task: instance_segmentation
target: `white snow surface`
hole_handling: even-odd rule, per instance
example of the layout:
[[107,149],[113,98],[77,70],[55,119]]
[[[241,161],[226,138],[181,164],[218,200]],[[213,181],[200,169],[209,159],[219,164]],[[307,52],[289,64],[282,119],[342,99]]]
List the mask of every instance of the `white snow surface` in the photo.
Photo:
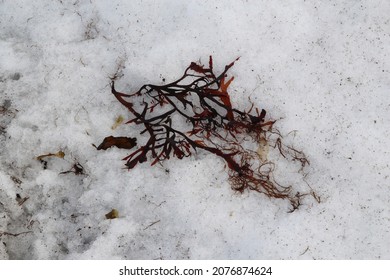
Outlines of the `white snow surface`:
[[[2,0],[0,7],[0,259],[390,259],[390,183],[389,179],[390,115],[390,0],[325,1],[315,0],[192,1],[60,0]],[[230,88],[231,101],[242,110],[249,107],[249,96],[257,107],[267,109],[267,119],[279,119],[276,125],[288,143],[305,152],[310,162],[305,179],[296,176],[296,164],[283,165],[276,175],[281,182],[311,187],[322,200],[318,203],[311,197],[305,197],[299,209],[290,214],[288,201],[268,198],[264,195],[249,191],[239,194],[230,188],[224,162],[212,154],[202,153],[181,160],[172,158],[161,166],[144,163],[127,172],[122,159],[131,152],[115,148],[98,152],[95,147],[108,135],[138,137],[142,128],[122,123],[115,131],[111,128],[118,116],[131,117],[127,109],[118,102],[110,92],[110,77],[119,72],[117,90],[131,93],[146,83],[160,84],[179,78],[191,61],[200,61],[207,64],[209,55],[213,56],[216,73],[236,58],[241,58],[228,73],[236,77]],[[46,170],[35,157],[59,151],[65,152],[65,158],[49,157]],[[61,174],[77,162],[84,167],[86,175]],[[113,209],[119,210],[119,219],[106,219],[105,215]],[[19,205],[22,198],[29,198]]]

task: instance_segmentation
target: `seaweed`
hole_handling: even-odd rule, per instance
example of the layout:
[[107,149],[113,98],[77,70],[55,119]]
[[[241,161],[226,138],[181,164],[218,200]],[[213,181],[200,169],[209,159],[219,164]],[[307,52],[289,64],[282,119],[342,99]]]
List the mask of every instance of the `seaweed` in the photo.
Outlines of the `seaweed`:
[[144,163],[150,159],[152,166],[174,157],[180,159],[187,157],[202,150],[211,153],[224,160],[228,170],[229,180],[233,189],[239,192],[243,192],[248,189],[262,193],[270,197],[290,200],[294,211],[300,204],[300,193],[292,193],[291,187],[285,187],[278,184],[272,176],[275,164],[265,159],[264,155],[246,148],[245,143],[249,141],[262,145],[269,145],[269,135],[278,135],[277,139],[273,141],[274,146],[284,158],[300,162],[302,167],[309,163],[304,154],[296,149],[283,145],[281,140],[281,136],[273,127],[275,120],[266,120],[266,110],[255,108],[253,102],[248,110],[243,111],[233,107],[228,90],[235,77],[228,78],[227,73],[239,58],[225,66],[224,70],[218,76],[214,73],[212,56],[210,56],[208,66],[193,62],[189,65],[180,78],[170,83],[163,85],[146,84],[134,93],[128,94],[117,91],[113,79],[111,85],[111,91],[118,101],[127,108],[134,117],[126,123],[139,125],[143,127],[141,134],[147,135],[146,143],[124,158],[127,169],[132,169],[138,164]]

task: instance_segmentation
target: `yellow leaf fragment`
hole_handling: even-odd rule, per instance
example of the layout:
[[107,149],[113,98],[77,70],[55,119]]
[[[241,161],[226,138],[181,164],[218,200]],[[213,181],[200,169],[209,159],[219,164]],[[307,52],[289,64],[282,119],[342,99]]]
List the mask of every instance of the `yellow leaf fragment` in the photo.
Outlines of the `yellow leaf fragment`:
[[46,157],[53,157],[64,158],[65,154],[63,151],[59,151],[59,152],[52,154],[54,153],[52,153],[41,155],[36,158],[37,160],[41,160]]
[[60,151],[55,154],[53,155],[60,158],[64,158],[65,154],[63,151]]
[[105,215],[106,219],[114,219],[119,217],[119,213],[118,210],[114,209],[113,208],[110,212]]
[[116,119],[114,124],[112,125],[111,129],[114,130],[121,124],[123,123],[124,119],[122,115],[119,115],[117,119]]

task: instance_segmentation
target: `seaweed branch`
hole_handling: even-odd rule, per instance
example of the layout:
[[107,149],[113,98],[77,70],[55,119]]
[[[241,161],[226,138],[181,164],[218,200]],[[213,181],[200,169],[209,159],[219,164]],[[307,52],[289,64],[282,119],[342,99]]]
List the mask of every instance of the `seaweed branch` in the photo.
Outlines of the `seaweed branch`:
[[[299,199],[302,195],[292,193],[291,187],[280,186],[273,178],[274,164],[263,160],[259,154],[244,147],[244,143],[249,139],[253,142],[263,145],[269,134],[276,134],[272,127],[275,121],[271,120],[265,121],[266,111],[255,108],[253,102],[247,111],[242,111],[232,106],[228,89],[235,77],[228,78],[227,73],[238,59],[225,66],[224,70],[218,76],[214,73],[211,55],[207,67],[194,62],[190,64],[179,79],[165,85],[157,85],[147,84],[143,86],[136,92],[129,94],[118,92],[113,80],[111,84],[111,90],[116,99],[130,111],[134,118],[127,122],[140,125],[145,129],[140,133],[148,135],[146,143],[124,158],[127,169],[132,169],[138,164],[151,160],[151,165],[170,159],[172,156],[181,159],[201,150],[211,153],[223,159],[226,163],[232,188],[237,191],[242,192],[248,189],[262,193],[270,197],[290,200],[294,211],[300,204]],[[283,145],[280,136],[273,144],[284,158],[300,161],[302,168],[309,163],[303,153],[295,149]],[[180,130],[176,127],[174,121],[179,117],[185,120],[179,124]],[[183,130],[184,125],[188,127]]]

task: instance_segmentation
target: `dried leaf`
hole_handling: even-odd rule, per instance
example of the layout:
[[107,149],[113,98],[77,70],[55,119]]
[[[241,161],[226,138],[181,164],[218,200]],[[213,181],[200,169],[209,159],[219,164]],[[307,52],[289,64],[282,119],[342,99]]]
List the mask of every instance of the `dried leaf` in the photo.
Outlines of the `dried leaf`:
[[60,151],[57,153],[53,155],[60,158],[64,158],[65,154],[64,152]]
[[110,137],[106,137],[103,141],[97,148],[97,150],[101,150],[101,149],[105,150],[112,147],[112,146],[116,146],[117,148],[126,149],[130,149],[136,146],[136,138],[126,137],[120,137],[108,136]]
[[64,158],[65,154],[63,151],[60,151],[56,153],[55,154],[51,153],[38,156],[36,159],[39,160],[43,160],[43,158],[48,157],[53,157]]
[[119,213],[117,209],[112,209],[110,212],[105,215],[106,219],[114,219],[119,217]]

